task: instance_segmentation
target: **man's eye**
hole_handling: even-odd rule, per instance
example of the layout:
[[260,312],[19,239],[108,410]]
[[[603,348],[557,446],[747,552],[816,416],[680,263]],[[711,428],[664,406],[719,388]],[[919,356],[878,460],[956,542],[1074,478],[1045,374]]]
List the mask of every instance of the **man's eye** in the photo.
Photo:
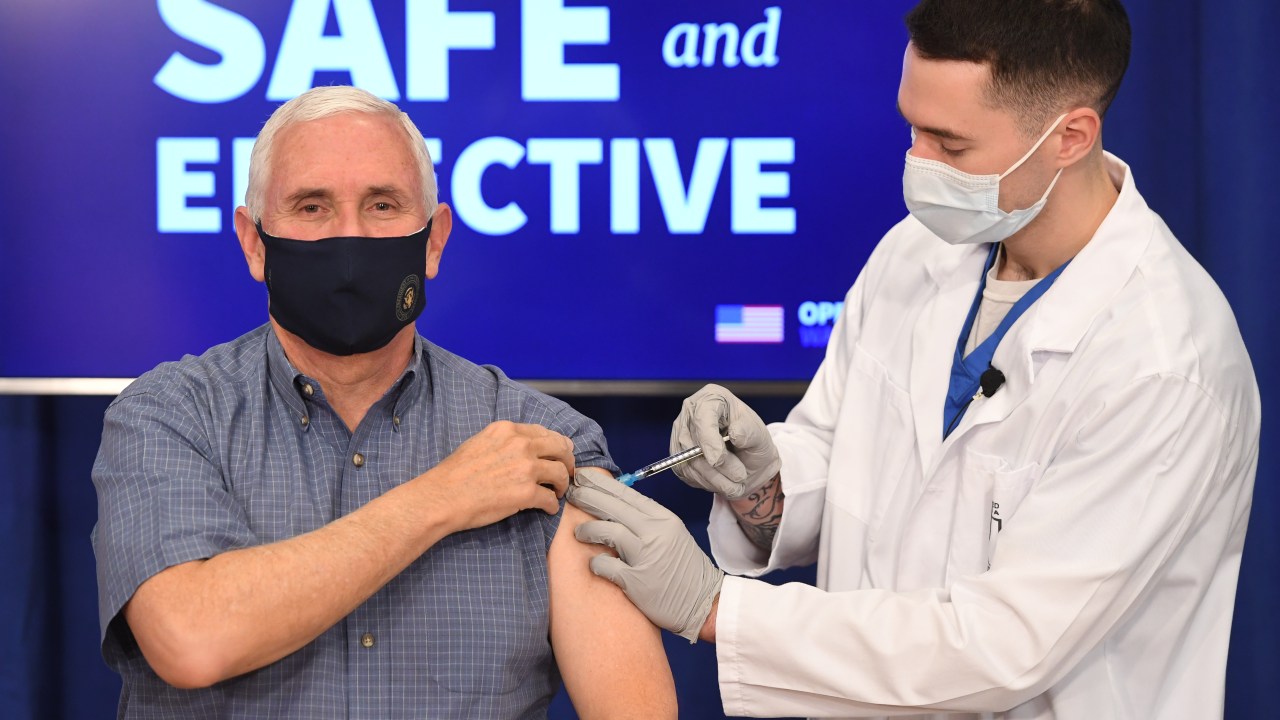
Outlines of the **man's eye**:
[[391,203],[385,202],[378,202],[374,204],[374,209],[380,211],[388,211],[392,209]]
[[945,155],[949,157],[956,157],[962,154],[965,151],[962,149],[950,149],[944,145],[940,145],[939,148],[941,152]]
[[310,214],[314,214],[320,212],[320,206],[317,204],[308,204],[301,207],[304,213]]

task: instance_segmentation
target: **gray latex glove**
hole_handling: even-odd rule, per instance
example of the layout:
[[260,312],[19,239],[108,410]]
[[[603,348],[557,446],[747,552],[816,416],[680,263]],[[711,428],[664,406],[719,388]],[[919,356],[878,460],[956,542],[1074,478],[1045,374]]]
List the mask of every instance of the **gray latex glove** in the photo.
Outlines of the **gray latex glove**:
[[660,504],[615,480],[606,473],[584,468],[577,471],[567,493],[568,502],[601,519],[582,523],[574,533],[578,541],[606,545],[618,551],[618,558],[603,553],[591,558],[590,568],[593,573],[618,585],[628,597],[654,624],[695,642],[719,592],[724,575],[700,549],[679,518]]
[[[745,497],[765,485],[779,473],[781,460],[765,424],[752,409],[726,389],[710,383],[686,399],[679,415],[673,424],[670,445],[672,454],[699,445],[703,450],[703,456],[672,469],[686,484],[721,494],[730,499]],[[724,434],[729,437],[729,448],[723,440]]]

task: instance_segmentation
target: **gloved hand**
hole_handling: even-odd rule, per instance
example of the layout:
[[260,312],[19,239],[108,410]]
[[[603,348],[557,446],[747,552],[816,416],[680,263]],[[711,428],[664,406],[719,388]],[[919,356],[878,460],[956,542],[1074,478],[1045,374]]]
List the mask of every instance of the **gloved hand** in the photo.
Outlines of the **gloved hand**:
[[606,545],[618,551],[618,559],[602,552],[589,562],[592,572],[618,585],[628,597],[654,624],[695,642],[719,592],[724,575],[700,549],[679,518],[660,504],[591,467],[576,472],[567,494],[568,502],[601,519],[582,523],[574,533],[579,541]]
[[[686,484],[721,494],[730,499],[745,497],[766,484],[778,474],[782,462],[764,423],[752,409],[723,387],[710,383],[684,401],[681,412],[673,424],[670,446],[672,453],[699,446],[704,450],[703,456],[672,469]],[[726,447],[722,435],[728,435],[730,447]]]

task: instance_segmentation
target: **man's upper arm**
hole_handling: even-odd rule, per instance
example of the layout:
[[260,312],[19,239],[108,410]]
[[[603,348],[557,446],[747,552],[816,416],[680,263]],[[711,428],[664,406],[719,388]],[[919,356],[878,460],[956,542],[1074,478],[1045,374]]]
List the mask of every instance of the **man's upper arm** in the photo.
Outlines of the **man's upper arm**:
[[577,525],[593,517],[567,503],[547,559],[551,600],[551,640],[567,690],[580,718],[649,718],[677,717],[674,683],[658,629],[635,608],[616,585],[589,572],[589,558],[608,549],[578,542],[572,534]]
[[242,509],[227,491],[199,423],[179,402],[142,391],[118,399],[106,412],[101,446],[92,474],[98,497],[98,521],[92,536],[98,571],[100,624],[104,644],[112,622],[142,583],[165,568],[209,557],[227,549],[251,545],[254,541]]

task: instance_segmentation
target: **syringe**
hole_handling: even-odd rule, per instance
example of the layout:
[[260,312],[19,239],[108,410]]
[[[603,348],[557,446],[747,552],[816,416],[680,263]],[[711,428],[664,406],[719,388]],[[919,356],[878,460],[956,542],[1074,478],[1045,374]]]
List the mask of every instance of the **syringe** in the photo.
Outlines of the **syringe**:
[[[632,473],[626,473],[618,477],[619,481],[629,487],[638,481],[647,477],[664,471],[701,456],[703,452],[702,447],[695,447],[680,452],[650,464]],[[721,437],[724,442],[729,443],[728,435]]]

